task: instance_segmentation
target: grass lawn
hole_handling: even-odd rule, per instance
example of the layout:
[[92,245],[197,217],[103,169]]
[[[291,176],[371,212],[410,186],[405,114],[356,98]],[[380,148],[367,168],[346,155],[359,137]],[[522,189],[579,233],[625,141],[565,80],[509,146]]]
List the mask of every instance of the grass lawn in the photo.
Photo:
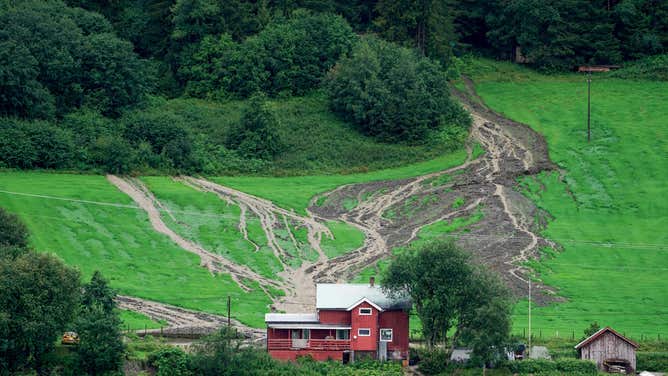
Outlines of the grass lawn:
[[[547,255],[539,264],[533,263],[544,282],[557,288],[567,302],[533,310],[534,333],[553,336],[558,330],[560,335],[579,336],[590,322],[597,321],[603,326],[608,325],[635,338],[668,334],[668,207],[668,83],[623,80],[594,75],[592,87],[592,142],[586,142],[587,89],[585,77],[574,75],[548,77],[518,69],[508,74],[509,66],[482,63],[483,69],[475,69],[474,79],[478,91],[488,105],[514,119],[528,124],[546,136],[551,157],[565,172],[563,183],[556,173],[541,176],[538,180],[522,180],[522,189],[555,218],[543,233],[565,247],[561,253]],[[520,302],[515,312],[515,330],[521,332],[527,325],[526,302]]]
[[147,316],[133,311],[123,310],[119,310],[120,317],[122,322],[121,328],[124,330],[157,329],[166,326],[165,322],[153,320]]
[[[30,228],[32,245],[39,251],[55,253],[68,264],[81,269],[83,279],[87,281],[95,270],[100,270],[114,288],[122,294],[146,298],[188,308],[217,313],[226,313],[226,295],[232,295],[234,317],[250,325],[263,326],[263,316],[271,300],[258,289],[246,294],[227,276],[213,276],[205,269],[199,266],[199,258],[178,248],[167,237],[153,231],[145,213],[135,207],[131,199],[107,182],[103,176],[53,174],[30,172],[0,172],[0,206],[19,215]],[[49,196],[116,204],[120,206],[61,200],[45,197],[28,196],[24,194]],[[23,196],[6,192],[22,192]]]

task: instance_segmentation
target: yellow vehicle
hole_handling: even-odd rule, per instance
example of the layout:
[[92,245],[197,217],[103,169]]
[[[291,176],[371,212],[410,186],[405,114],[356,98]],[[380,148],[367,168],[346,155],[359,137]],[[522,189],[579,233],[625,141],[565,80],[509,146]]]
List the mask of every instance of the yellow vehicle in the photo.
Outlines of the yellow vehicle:
[[65,332],[62,337],[61,344],[66,345],[77,345],[79,342],[79,337],[77,333],[73,332],[69,331],[71,332]]

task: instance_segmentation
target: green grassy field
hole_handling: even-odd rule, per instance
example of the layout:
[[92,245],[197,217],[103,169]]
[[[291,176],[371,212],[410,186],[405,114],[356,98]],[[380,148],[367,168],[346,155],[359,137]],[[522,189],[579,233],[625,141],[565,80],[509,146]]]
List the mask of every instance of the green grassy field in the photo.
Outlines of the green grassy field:
[[157,321],[151,319],[147,316],[133,311],[123,310],[119,310],[119,314],[122,322],[121,326],[123,330],[128,330],[155,329],[160,328],[167,325],[165,322]]
[[[55,253],[67,263],[81,269],[83,279],[87,281],[95,270],[99,270],[120,293],[159,301],[188,308],[218,313],[226,313],[226,295],[232,296],[235,317],[250,325],[261,326],[270,299],[258,289],[246,294],[227,276],[214,277],[205,269],[199,266],[199,258],[180,249],[166,237],[153,231],[145,213],[135,207],[131,200],[106,181],[102,176],[7,172],[0,175],[0,206],[18,214],[27,224],[32,235],[31,240],[33,246],[40,251]],[[78,202],[55,199],[59,197],[90,202]],[[21,192],[22,196],[6,192]],[[123,206],[112,206],[104,203],[119,204]],[[37,197],[28,195],[44,195],[50,197]]]
[[[490,107],[514,119],[528,124],[545,136],[548,142],[551,157],[564,171],[563,182],[556,173],[522,182],[522,190],[555,218],[543,233],[564,247],[563,252],[546,254],[542,262],[533,264],[545,283],[558,288],[559,294],[567,299],[566,303],[533,309],[534,334],[570,336],[574,330],[577,337],[591,321],[611,326],[634,337],[668,335],[668,174],[668,83],[621,80],[594,75],[592,87],[592,142],[586,142],[587,86],[582,75],[544,76],[503,64],[489,64],[484,61],[472,69],[478,92]],[[527,302],[518,303],[514,320],[516,331],[521,332],[527,325]]]

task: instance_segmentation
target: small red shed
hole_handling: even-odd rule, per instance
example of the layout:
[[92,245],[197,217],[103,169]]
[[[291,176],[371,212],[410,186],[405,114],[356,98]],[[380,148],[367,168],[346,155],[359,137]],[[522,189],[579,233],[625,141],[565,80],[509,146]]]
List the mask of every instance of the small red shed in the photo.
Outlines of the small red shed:
[[393,298],[384,293],[381,288],[372,282],[368,284],[316,284],[316,313],[282,314],[271,313],[264,315],[267,326],[267,350],[272,357],[285,360],[293,360],[300,356],[309,355],[318,360],[334,359],[346,362],[365,357],[380,359],[407,359],[409,340],[409,313],[412,303],[408,297]]

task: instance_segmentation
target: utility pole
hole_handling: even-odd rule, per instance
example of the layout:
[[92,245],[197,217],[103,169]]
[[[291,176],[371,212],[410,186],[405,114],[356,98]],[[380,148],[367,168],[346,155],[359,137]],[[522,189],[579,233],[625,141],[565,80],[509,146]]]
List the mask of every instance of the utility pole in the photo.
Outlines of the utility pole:
[[529,279],[529,290],[528,311],[528,342],[527,355],[529,355],[531,350],[532,331],[530,330],[532,329],[531,324],[531,315],[532,293],[532,289],[531,280]]
[[[231,325],[231,318],[230,320],[231,312],[231,299],[230,295],[228,295],[227,300],[227,323],[228,329],[232,326]],[[229,334],[229,330],[228,330],[228,334]]]
[[591,106],[590,100],[591,96],[591,70],[590,72],[589,70],[587,79],[588,87],[588,104],[587,125],[587,141],[590,142],[591,136],[591,126],[590,124]]

